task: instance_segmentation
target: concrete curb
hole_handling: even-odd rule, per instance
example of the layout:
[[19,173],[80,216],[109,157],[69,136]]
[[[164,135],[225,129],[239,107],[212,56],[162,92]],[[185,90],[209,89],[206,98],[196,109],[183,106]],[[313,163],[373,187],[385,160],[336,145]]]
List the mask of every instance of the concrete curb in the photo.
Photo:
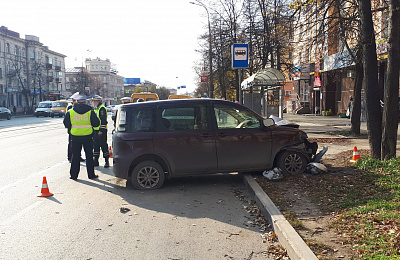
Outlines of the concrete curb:
[[295,230],[289,223],[274,204],[268,196],[262,189],[250,174],[244,174],[244,181],[249,190],[252,194],[253,198],[260,207],[264,215],[268,220],[282,245],[286,249],[291,260],[316,260],[318,259],[304,241]]

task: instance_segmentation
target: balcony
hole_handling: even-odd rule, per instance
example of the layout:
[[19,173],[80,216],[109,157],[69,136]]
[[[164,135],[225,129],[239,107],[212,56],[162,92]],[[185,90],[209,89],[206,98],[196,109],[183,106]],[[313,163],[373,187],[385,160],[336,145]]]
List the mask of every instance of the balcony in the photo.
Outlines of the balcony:
[[55,78],[55,82],[57,83],[61,83],[62,81],[62,79],[60,78]]
[[46,63],[46,70],[51,70],[53,66],[52,64],[48,63]]
[[55,66],[55,71],[61,71],[61,66]]

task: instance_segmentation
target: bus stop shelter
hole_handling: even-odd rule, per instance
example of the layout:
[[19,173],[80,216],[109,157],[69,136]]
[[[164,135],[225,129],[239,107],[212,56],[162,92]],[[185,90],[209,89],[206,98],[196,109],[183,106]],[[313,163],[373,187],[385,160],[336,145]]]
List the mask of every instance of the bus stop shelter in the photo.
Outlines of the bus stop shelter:
[[276,69],[272,68],[266,68],[252,75],[241,83],[241,87],[244,93],[243,104],[264,116],[268,117],[271,115],[277,116],[283,119],[283,86],[286,80],[282,72]]

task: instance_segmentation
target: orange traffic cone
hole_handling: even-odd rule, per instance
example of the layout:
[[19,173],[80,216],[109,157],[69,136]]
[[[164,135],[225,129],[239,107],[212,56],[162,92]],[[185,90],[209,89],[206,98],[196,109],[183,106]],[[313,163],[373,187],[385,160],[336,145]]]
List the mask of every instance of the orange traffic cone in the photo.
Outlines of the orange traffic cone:
[[44,175],[43,180],[42,186],[41,190],[41,193],[36,197],[46,197],[53,196],[53,194],[49,192],[49,189],[47,183],[46,177]]
[[113,158],[113,152],[111,146],[109,146],[109,154],[110,158]]
[[354,146],[353,153],[353,158],[354,159],[350,160],[350,163],[355,163],[358,159],[362,158],[360,156],[360,154],[356,146]]

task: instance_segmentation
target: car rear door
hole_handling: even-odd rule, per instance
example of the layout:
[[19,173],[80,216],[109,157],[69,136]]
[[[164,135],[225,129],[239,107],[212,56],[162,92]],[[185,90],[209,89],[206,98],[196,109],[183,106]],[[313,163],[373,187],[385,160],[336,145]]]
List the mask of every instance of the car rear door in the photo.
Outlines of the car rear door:
[[167,159],[170,166],[172,175],[178,175],[193,174],[215,172],[217,168],[217,163],[215,142],[215,138],[212,130],[210,117],[206,115],[210,113],[207,107],[207,101],[200,104],[192,102],[191,104],[179,102],[175,105],[172,101],[171,104],[159,106],[156,113],[157,119],[157,131],[154,137],[154,141],[155,151]]
[[272,146],[271,133],[262,123],[262,118],[253,112],[244,107],[231,102],[214,102],[212,107],[216,139],[218,166],[218,170],[223,172],[230,171],[247,171],[265,169],[269,168],[273,163],[273,158],[271,158],[271,150]]

